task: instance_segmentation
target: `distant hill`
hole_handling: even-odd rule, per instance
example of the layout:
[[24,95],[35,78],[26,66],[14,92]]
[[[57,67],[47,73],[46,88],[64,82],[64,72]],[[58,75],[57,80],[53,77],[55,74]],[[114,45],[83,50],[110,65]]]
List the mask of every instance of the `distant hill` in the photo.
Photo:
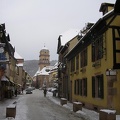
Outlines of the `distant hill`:
[[[37,71],[39,67],[38,62],[39,64],[39,60],[27,60],[25,61],[24,62],[24,66],[23,67],[26,72],[27,70],[27,74],[28,72],[32,78],[33,77]],[[52,60],[51,62],[50,60],[50,65],[53,66],[54,66],[57,61],[58,60]]]

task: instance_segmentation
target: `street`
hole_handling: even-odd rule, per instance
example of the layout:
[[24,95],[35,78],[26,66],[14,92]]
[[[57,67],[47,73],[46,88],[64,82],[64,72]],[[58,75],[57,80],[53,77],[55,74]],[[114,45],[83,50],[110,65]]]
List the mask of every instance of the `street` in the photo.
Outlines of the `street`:
[[[48,95],[45,97],[44,98],[43,92],[44,91],[40,90],[37,89],[33,91],[33,94],[25,94],[25,91],[23,95],[20,95],[19,99],[17,99],[17,107],[15,120],[83,120],[73,112],[68,109],[65,108],[60,105],[56,104],[50,100]],[[7,119],[8,118],[4,119],[7,120]]]

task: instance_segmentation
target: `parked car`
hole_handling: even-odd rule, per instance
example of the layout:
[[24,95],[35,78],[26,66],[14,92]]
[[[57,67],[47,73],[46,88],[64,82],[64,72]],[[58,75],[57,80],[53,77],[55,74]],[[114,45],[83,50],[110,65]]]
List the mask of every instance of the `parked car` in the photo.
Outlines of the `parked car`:
[[26,93],[27,94],[32,94],[32,91],[31,90],[27,90]]
[[58,92],[58,89],[57,88],[53,88],[52,87],[51,92]]
[[32,87],[28,87],[26,90],[26,94],[32,94],[33,87],[32,89]]

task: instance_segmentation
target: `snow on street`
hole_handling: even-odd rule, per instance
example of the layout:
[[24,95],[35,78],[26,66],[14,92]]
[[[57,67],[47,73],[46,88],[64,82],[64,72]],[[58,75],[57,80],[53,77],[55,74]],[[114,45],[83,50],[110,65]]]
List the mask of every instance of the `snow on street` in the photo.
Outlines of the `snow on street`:
[[[16,100],[17,104],[15,105],[17,105],[16,114],[15,120],[85,120],[83,119],[79,116],[75,115],[77,114],[73,112],[68,109],[65,108],[57,104],[56,104],[49,99],[51,94],[48,93],[46,98],[45,96],[44,98],[43,91],[37,89],[33,91],[33,94],[25,94],[24,92],[24,95],[20,95],[19,99]],[[8,118],[4,118],[6,119],[2,119],[4,120],[8,120]],[[10,118],[10,120],[14,120],[14,118]],[[5,115],[4,117],[6,117]],[[51,97],[52,99],[52,96]]]
[[[82,107],[82,111],[73,112],[73,104],[68,102],[68,103],[62,106],[60,104],[60,99],[56,97],[53,97],[53,94],[49,92],[48,92],[46,97],[43,96],[43,91],[37,89],[33,91],[33,94],[25,94],[25,90],[23,95],[18,95],[20,96],[15,99],[12,99],[9,103],[11,103],[15,101],[17,102],[17,106],[16,115],[15,119],[13,118],[8,119],[5,115],[6,109],[2,110],[0,109],[1,114],[3,110],[4,112],[3,116],[0,115],[0,120],[95,120],[99,120],[99,113],[98,113],[94,111],[83,108]],[[118,116],[116,116],[116,120],[120,120],[120,117]],[[6,103],[7,106],[9,104],[7,103]]]

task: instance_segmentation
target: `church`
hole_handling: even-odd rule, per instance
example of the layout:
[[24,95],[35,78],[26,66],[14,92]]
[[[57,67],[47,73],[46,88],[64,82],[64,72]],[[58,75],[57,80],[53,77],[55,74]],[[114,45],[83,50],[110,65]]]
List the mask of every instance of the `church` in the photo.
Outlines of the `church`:
[[49,75],[50,70],[55,66],[50,66],[50,54],[49,49],[45,47],[45,44],[44,47],[40,50],[39,55],[39,64],[38,62],[39,67],[38,70],[33,77],[34,85],[36,88],[40,88],[49,87],[50,86]]

